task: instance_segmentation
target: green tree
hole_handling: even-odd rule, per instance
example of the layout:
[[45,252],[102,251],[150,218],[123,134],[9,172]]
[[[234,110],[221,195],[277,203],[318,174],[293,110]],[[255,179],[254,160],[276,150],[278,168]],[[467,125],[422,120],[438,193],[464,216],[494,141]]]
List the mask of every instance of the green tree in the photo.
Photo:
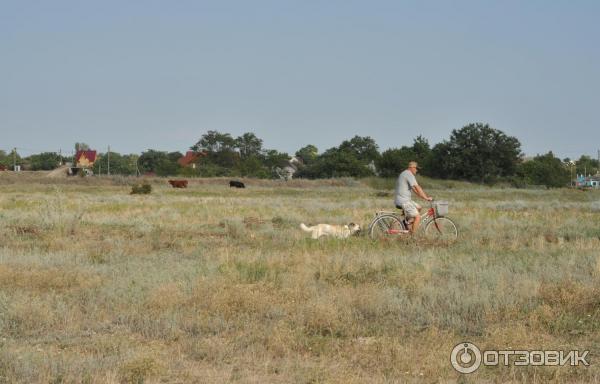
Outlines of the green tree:
[[179,152],[168,152],[165,160],[160,162],[160,163],[156,169],[156,174],[160,176],[173,176],[178,174],[181,168],[178,161],[183,155]]
[[348,152],[352,154],[356,160],[363,162],[364,164],[368,164],[372,161],[376,161],[379,157],[378,146],[374,140],[370,136],[363,137],[356,135],[352,139],[343,141],[340,145],[339,148],[340,151]]
[[31,155],[25,159],[29,166],[28,168],[34,171],[43,170],[52,170],[56,168],[61,164],[62,160],[61,156],[54,152],[43,152],[43,153]]
[[543,185],[549,187],[562,187],[568,185],[570,179],[570,175],[568,167],[550,151],[547,154],[535,156],[532,160],[522,162],[518,167],[517,172],[517,179],[529,185]]
[[91,147],[87,144],[82,142],[76,142],[74,146],[75,151],[83,150],[83,151],[91,149],[89,148]]
[[205,163],[212,163],[218,166],[223,168],[234,169],[239,167],[240,161],[240,157],[239,153],[230,148],[224,148],[217,152],[211,152],[203,159]]
[[295,154],[295,156],[301,160],[304,165],[309,165],[316,160],[316,159],[318,155],[318,148],[315,146],[310,144],[306,146],[299,149]]
[[192,150],[197,151],[202,151],[215,153],[220,152],[224,150],[233,150],[236,143],[234,138],[228,133],[221,133],[217,131],[210,130],[200,138],[200,139],[196,144],[191,147]]
[[419,135],[414,139],[412,149],[414,153],[414,161],[417,161],[422,170],[423,175],[431,175],[432,172],[431,167],[432,150],[428,141],[428,140],[421,135]]
[[172,176],[178,174],[180,170],[180,166],[177,161],[182,155],[180,152],[174,152],[168,153],[163,151],[150,150],[143,152],[138,161],[141,172],[154,172],[160,176]]
[[392,148],[387,150],[382,153],[376,164],[377,169],[381,177],[394,177],[399,175],[399,173],[406,169],[408,162],[413,161],[416,157],[414,150],[406,146],[399,148]]
[[376,165],[379,175],[383,177],[394,177],[396,176],[407,167],[410,161],[417,161],[424,172],[422,173],[427,175],[431,173],[430,165],[432,156],[431,149],[427,140],[420,135],[415,138],[411,147],[403,146],[400,148],[392,148],[383,152],[378,160],[377,159]]
[[431,161],[432,175],[442,178],[459,179],[481,182],[493,182],[501,177],[510,176],[515,174],[521,156],[520,143],[515,137],[508,136],[501,131],[493,128],[486,124],[476,123],[465,126],[459,130],[453,130],[450,139],[438,144],[433,148]]
[[236,138],[234,144],[236,148],[238,148],[241,158],[244,159],[248,158],[252,156],[257,157],[262,151],[262,147],[263,141],[254,134],[248,132]]
[[139,167],[141,172],[156,172],[157,168],[159,167],[161,162],[168,161],[166,152],[149,149],[142,153],[138,161]]
[[277,167],[283,167],[287,166],[290,158],[288,154],[284,152],[280,152],[276,150],[266,150],[264,157],[264,164],[267,168],[271,169]]
[[578,174],[582,174],[586,173],[586,175],[595,175],[600,169],[600,165],[597,159],[594,159],[586,155],[582,155],[576,162],[576,171]]
[[240,175],[245,177],[268,178],[270,175],[270,173],[264,165],[262,157],[256,156],[249,156],[239,163],[239,171]]
[[[310,160],[309,163],[299,169],[295,177],[312,178],[343,177],[363,177],[373,175],[373,171],[368,167],[371,162],[377,161],[380,155],[378,151],[378,147],[374,140],[370,137],[354,136],[352,139],[343,141],[340,146],[331,148]],[[316,152],[316,147],[312,146],[307,146],[298,151],[297,154],[311,158]]]
[[137,171],[137,165],[136,163],[139,156],[135,154],[130,154],[122,155],[116,152],[110,151],[110,159],[109,158],[106,153],[99,154],[98,158],[94,164],[93,169],[94,174],[98,175],[101,174],[107,174],[108,168],[108,161],[110,160],[110,171],[111,175],[136,175]]
[[[195,151],[201,151],[207,154],[198,164],[201,164],[200,175],[205,176],[232,176],[239,175],[240,155],[236,150],[236,140],[228,133],[222,133],[212,130],[201,136],[201,138],[191,149]],[[249,141],[248,145],[253,141],[251,136],[245,135]],[[252,150],[249,146],[248,150]]]
[[19,165],[23,165],[23,160],[20,155],[16,152],[11,151],[7,152],[2,150],[0,150],[0,164],[5,166],[8,169],[12,169],[12,168],[14,164],[13,163],[16,159],[16,164]]
[[335,147],[329,149],[322,154],[311,164],[300,169],[295,177],[308,178],[352,177],[364,177],[373,175],[373,173],[368,167],[364,160],[359,160],[354,151],[345,150]]
[[6,166],[8,170],[9,169],[11,168],[13,164],[13,153],[11,152],[7,152],[3,150],[0,150],[0,165]]
[[202,160],[201,164],[198,169],[198,174],[202,177],[221,177],[228,176],[226,177],[236,176],[240,175],[238,171],[231,168],[223,167],[214,163],[209,161],[210,160],[206,158]]

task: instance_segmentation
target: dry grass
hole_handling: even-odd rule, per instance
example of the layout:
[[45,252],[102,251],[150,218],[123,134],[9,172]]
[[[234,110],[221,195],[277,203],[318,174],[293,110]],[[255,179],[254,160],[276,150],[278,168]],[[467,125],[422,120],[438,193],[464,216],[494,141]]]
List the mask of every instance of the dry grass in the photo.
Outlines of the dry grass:
[[[300,222],[346,223],[352,220],[366,226],[376,210],[392,208],[386,182],[368,181],[375,189],[353,180],[275,182],[246,180],[246,190],[230,189],[224,179],[193,180],[187,190],[173,190],[164,179],[153,179],[151,196],[128,195],[133,179],[122,178],[38,180],[34,175],[0,175],[0,383],[72,383],[237,382],[246,383],[481,382],[599,382],[600,368],[596,363],[600,342],[600,193],[563,190],[537,191],[472,187],[467,184],[429,181],[432,195],[451,201],[451,214],[462,230],[460,241],[454,244],[402,240],[373,243],[364,237],[338,240],[311,241],[297,228]],[[484,348],[555,349],[590,349],[591,367],[483,367],[471,376],[459,376],[448,363],[452,346],[466,339]]]

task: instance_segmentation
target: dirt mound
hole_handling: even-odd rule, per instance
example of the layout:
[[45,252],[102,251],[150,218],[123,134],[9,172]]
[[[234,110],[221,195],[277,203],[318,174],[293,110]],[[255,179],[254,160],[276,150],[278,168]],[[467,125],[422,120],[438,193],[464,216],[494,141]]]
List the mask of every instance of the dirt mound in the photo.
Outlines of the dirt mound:
[[55,178],[66,178],[67,176],[67,171],[69,167],[65,165],[51,171],[46,174],[46,177]]

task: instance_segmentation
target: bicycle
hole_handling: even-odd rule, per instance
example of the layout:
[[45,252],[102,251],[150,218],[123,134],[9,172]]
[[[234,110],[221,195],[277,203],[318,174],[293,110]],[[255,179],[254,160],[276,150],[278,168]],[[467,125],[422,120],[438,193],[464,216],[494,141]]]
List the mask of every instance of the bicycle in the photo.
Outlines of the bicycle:
[[[455,241],[458,237],[458,229],[455,223],[451,219],[446,216],[448,210],[448,206],[447,202],[437,201],[438,202],[431,201],[430,206],[424,217],[419,230],[423,231],[426,237],[448,241]],[[403,210],[400,207],[400,212],[394,212],[378,211],[369,225],[368,230],[369,237],[374,240],[389,237],[397,236],[408,233],[408,224]]]

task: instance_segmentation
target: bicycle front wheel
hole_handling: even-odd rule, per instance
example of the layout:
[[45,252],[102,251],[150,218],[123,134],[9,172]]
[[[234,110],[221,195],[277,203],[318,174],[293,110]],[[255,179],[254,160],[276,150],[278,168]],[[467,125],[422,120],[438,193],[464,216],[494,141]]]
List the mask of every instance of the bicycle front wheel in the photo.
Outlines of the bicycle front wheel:
[[450,219],[446,217],[439,217],[429,221],[426,225],[424,231],[427,238],[436,239],[447,241],[453,241],[457,239],[458,235],[458,231],[457,227],[454,222]]
[[384,215],[375,219],[370,226],[369,231],[369,235],[371,239],[375,240],[387,237],[396,236],[406,232],[406,228],[404,226],[401,220],[397,217],[393,215]]

